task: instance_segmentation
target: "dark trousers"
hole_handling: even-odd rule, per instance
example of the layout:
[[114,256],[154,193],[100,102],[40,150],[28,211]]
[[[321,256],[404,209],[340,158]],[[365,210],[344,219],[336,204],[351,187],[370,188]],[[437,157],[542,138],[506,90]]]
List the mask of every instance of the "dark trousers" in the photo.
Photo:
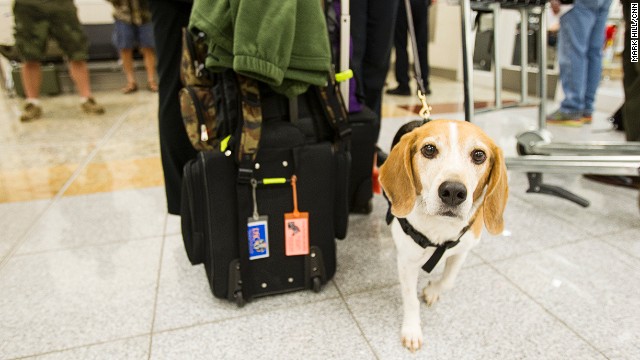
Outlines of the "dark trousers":
[[624,71],[623,81],[625,96],[625,101],[623,107],[623,118],[626,137],[626,141],[640,141],[640,62],[631,63],[631,58],[630,46],[631,38],[631,16],[630,5],[631,1],[623,1],[623,13],[625,21],[625,44],[623,52],[623,73]]
[[389,60],[398,5],[398,0],[350,0],[351,33],[353,49],[351,64],[358,86],[358,97],[370,108],[376,113],[379,120],[381,114],[382,92],[389,67]]
[[181,116],[178,93],[182,85],[179,78],[181,51],[181,28],[187,26],[191,9],[191,4],[186,2],[171,0],[152,0],[150,3],[153,27],[156,41],[157,67],[159,79],[159,105],[158,114],[161,157],[164,175],[168,212],[176,215],[180,215],[180,202],[182,174],[184,164],[197,155],[189,140]]
[[[418,57],[421,70],[423,83],[426,91],[429,87],[428,35],[428,15],[430,0],[411,0],[410,2],[415,32],[418,51]],[[394,35],[394,44],[396,57],[395,68],[395,74],[398,87],[404,89],[409,89],[409,60],[407,51],[408,39],[408,26],[404,0],[400,0]]]

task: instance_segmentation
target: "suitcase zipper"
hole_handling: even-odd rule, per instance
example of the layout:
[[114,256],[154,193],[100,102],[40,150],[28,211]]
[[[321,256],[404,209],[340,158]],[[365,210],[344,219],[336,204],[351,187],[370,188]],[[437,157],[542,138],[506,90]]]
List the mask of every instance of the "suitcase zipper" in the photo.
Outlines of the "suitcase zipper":
[[[187,48],[191,56],[192,61],[192,65],[194,69],[195,76],[199,78],[203,76],[202,71],[205,67],[205,64],[198,61],[193,36],[194,35],[190,34],[186,38]],[[204,39],[204,33],[200,30],[196,36],[200,39]]]
[[202,109],[202,105],[199,100],[195,92],[191,86],[185,87],[191,98],[192,102],[195,106],[196,114],[198,121],[199,125],[200,137],[201,142],[207,142],[209,139],[208,132],[204,118],[204,110]]

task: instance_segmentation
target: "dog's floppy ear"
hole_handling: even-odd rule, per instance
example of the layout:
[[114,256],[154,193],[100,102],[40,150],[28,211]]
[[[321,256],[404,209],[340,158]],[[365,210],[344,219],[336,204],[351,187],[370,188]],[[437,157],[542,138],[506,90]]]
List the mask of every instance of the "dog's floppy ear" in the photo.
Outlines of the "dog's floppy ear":
[[385,192],[391,203],[391,211],[394,216],[399,217],[406,217],[413,208],[417,194],[421,191],[421,184],[417,184],[414,178],[414,174],[412,160],[414,153],[413,147],[416,140],[416,133],[408,133],[402,137],[398,143],[393,147],[388,157],[379,170],[379,180]]
[[508,197],[508,181],[506,167],[503,155],[501,149],[494,145],[492,148],[494,159],[489,177],[486,195],[483,206],[484,219],[485,225],[489,233],[496,235],[501,233],[504,228],[503,215],[506,205]]

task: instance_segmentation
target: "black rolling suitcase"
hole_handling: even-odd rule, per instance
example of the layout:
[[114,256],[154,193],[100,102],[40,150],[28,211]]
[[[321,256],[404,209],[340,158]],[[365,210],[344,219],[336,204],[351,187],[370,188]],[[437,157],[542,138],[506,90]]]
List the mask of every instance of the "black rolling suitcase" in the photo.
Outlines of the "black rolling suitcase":
[[[235,112],[224,110],[226,105],[219,104],[218,115],[222,118],[234,113],[239,115],[237,121],[228,121],[238,125],[226,148],[203,151],[184,167],[182,223],[185,248],[192,264],[203,263],[214,296],[234,301],[240,306],[255,297],[305,289],[317,291],[334,275],[336,267],[335,238],[345,238],[348,219],[347,184],[350,159],[348,148],[350,133],[344,108],[333,87],[312,89],[298,98],[301,111],[294,113],[287,99],[277,94],[269,94],[269,89],[253,80],[238,77],[240,93],[239,109]],[[228,90],[235,86],[219,85]]]
[[349,121],[352,130],[351,145],[351,153],[352,163],[349,184],[349,205],[351,213],[369,214],[372,210],[373,185],[372,174],[374,163],[374,156],[378,135],[378,131],[376,115],[372,110],[364,105],[361,111],[349,113]]
[[[380,121],[372,110],[360,103],[356,98],[356,81],[348,78],[342,81],[350,81],[349,94],[344,94],[346,98],[345,102],[349,102],[349,122],[352,130],[351,149],[352,164],[350,174],[348,196],[350,213],[369,214],[372,210],[373,184],[372,177],[375,148],[377,141]],[[325,14],[334,63],[335,67],[343,71],[348,70],[349,66],[348,61],[344,63],[338,63],[341,58],[340,54],[344,51],[348,51],[348,44],[341,44],[341,36],[346,31],[346,37],[350,39],[349,35],[350,31],[349,27],[341,27],[343,11],[346,10],[344,14],[348,17],[349,4],[338,0],[326,0],[325,5]]]

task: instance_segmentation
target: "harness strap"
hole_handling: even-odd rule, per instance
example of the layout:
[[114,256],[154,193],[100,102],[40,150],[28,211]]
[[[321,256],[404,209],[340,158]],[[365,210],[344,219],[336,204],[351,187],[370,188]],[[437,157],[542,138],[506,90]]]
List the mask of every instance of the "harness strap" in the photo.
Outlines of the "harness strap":
[[446,250],[454,247],[459,243],[462,236],[467,232],[471,225],[468,225],[462,229],[457,239],[447,241],[441,244],[435,244],[427,237],[412,226],[406,218],[398,218],[399,223],[404,232],[412,238],[417,244],[423,248],[432,247],[436,248],[434,252],[424,265],[421,268],[428,273],[429,273],[434,269],[444,254]]
[[[427,237],[412,226],[406,218],[397,218],[398,222],[405,233],[411,237],[416,244],[423,248],[432,247],[436,248],[434,252],[424,265],[421,268],[429,274],[434,269],[444,254],[446,250],[454,247],[459,243],[461,238],[469,229],[475,220],[475,215],[470,223],[462,229],[457,239],[447,241],[441,244],[435,244]],[[389,201],[389,208],[387,212],[386,219],[387,224],[391,223],[395,217],[391,212],[391,205]]]

